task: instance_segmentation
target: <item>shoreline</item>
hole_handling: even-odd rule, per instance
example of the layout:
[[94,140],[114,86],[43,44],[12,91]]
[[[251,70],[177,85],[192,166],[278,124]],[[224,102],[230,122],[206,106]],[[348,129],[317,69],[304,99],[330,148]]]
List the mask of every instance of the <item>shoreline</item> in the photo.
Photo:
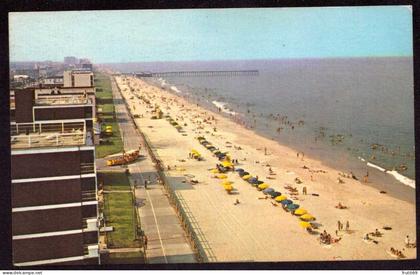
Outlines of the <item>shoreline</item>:
[[[188,101],[184,98],[149,84],[139,79],[127,78],[136,90],[130,91],[130,87],[119,79],[118,84],[124,86],[121,90],[132,111],[142,116],[135,119],[141,130],[149,139],[165,167],[169,165],[176,168],[165,172],[176,192],[182,196],[219,261],[275,261],[318,260],[362,260],[392,259],[386,251],[392,246],[401,249],[405,235],[415,236],[415,205],[392,197],[388,194],[380,194],[375,188],[351,179],[346,179],[344,184],[336,183],[336,177],[340,171],[329,167],[320,161],[306,156],[302,159],[296,157],[296,151],[273,140],[268,139],[249,129],[244,128],[227,118]],[[322,226],[321,230],[326,230],[333,235],[336,229],[337,219],[351,222],[351,231],[339,231],[340,242],[329,247],[322,246],[316,238],[299,227],[297,217],[282,212],[281,207],[272,207],[273,200],[260,200],[261,193],[245,182],[235,173],[228,173],[229,180],[233,181],[238,194],[234,195],[227,195],[220,185],[220,180],[215,179],[208,171],[218,160],[200,145],[194,137],[202,135],[222,151],[228,151],[240,161],[238,166],[245,169],[253,175],[258,175],[273,188],[289,196],[283,184],[295,186],[299,191],[306,185],[310,195],[299,195],[293,200],[316,216],[317,220]],[[150,119],[153,104],[158,104],[164,113],[168,113],[182,125],[184,130],[179,132],[165,119]],[[386,225],[394,229],[385,232],[378,245],[364,244],[363,235]],[[305,247],[305,251],[291,251],[286,255],[279,251],[291,242],[297,247]],[[188,153],[192,148],[197,149],[205,159],[199,162],[188,158]],[[185,175],[193,175],[199,183],[195,185],[184,183]],[[409,259],[416,257],[416,250],[409,249],[404,252]],[[348,205],[350,209],[340,210],[333,207],[338,202]],[[275,179],[268,179],[268,163],[276,174]],[[149,103],[137,99],[132,95],[140,95],[146,97]],[[268,236],[282,236],[269,242],[265,241]],[[233,202],[237,197],[241,202],[240,206],[235,206]],[[293,181],[298,177],[304,183],[298,184]],[[206,120],[214,115],[214,120]],[[316,192],[319,196],[310,196]],[[264,147],[269,149],[264,154]],[[217,127],[217,131],[213,131],[213,127]],[[241,146],[240,150],[234,146]]]
[[[362,169],[369,171],[370,177],[374,181],[370,181],[366,184],[380,191],[384,191],[390,194],[394,198],[403,200],[413,204],[416,204],[415,187],[415,180],[408,177],[393,170],[388,171],[384,174],[383,170],[376,168],[378,165],[365,160],[359,156],[354,156],[348,153],[347,157],[351,159],[349,164],[353,164],[356,170],[363,165]],[[278,139],[274,139],[270,134],[263,131],[257,131],[257,129],[247,126],[235,119],[235,117],[245,115],[230,109],[224,109],[225,105],[229,105],[229,102],[221,102],[214,100],[208,99],[208,104],[203,104],[201,99],[194,94],[192,99],[191,94],[181,91],[173,84],[168,83],[167,80],[162,78],[149,81],[142,80],[158,88],[165,87],[164,90],[193,104],[196,104],[210,112],[220,115],[238,125],[253,132],[257,135],[274,141],[281,145],[296,151],[302,150],[295,144],[285,144]],[[323,156],[316,155],[313,151],[305,152],[309,158],[316,159],[331,168],[338,170],[342,170],[349,173],[351,169],[334,161],[328,161],[319,158]],[[220,112],[216,112],[218,108],[222,108]],[[362,176],[358,175],[361,183]],[[327,147],[326,143],[321,146]],[[347,154],[344,151],[339,153]],[[307,146],[312,147],[309,143]],[[154,82],[159,80],[159,83]],[[337,155],[335,158],[338,159]]]

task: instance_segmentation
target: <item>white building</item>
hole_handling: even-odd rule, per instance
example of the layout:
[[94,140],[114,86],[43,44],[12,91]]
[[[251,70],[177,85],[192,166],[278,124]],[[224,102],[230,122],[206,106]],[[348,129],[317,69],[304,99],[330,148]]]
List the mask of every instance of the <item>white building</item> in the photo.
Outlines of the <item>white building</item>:
[[93,87],[94,85],[94,77],[92,72],[91,71],[81,70],[72,70],[70,71],[65,71],[63,75],[63,81],[64,87]]

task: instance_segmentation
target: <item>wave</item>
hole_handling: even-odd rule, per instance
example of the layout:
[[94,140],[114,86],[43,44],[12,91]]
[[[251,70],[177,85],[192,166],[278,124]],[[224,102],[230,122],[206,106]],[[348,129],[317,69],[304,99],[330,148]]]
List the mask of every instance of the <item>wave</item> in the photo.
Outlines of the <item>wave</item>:
[[213,101],[212,102],[218,109],[219,107],[221,111],[228,114],[234,115],[238,114],[236,112],[232,111],[227,107],[228,105],[229,104],[225,102]]
[[170,89],[175,92],[178,93],[183,93],[175,86],[171,86]]
[[[386,173],[391,175],[400,182],[414,189],[416,188],[415,180],[409,178],[403,175],[402,175],[395,170],[389,171],[384,168],[369,162],[367,162],[367,166],[374,168],[382,172],[386,172]],[[358,157],[361,161],[366,162],[366,160],[360,157]]]

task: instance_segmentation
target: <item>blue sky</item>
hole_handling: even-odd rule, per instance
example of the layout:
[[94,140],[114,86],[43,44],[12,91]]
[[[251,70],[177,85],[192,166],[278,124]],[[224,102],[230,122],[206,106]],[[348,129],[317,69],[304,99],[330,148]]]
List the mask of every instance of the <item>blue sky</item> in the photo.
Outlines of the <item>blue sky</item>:
[[409,6],[379,6],[377,7],[289,8],[238,9],[164,10],[87,11],[77,12],[43,12],[9,13],[9,29],[10,57],[11,61],[30,61],[45,60],[62,61],[64,56],[88,57],[95,63],[118,62],[165,61],[300,58],[351,57],[382,56],[412,56],[412,12]]

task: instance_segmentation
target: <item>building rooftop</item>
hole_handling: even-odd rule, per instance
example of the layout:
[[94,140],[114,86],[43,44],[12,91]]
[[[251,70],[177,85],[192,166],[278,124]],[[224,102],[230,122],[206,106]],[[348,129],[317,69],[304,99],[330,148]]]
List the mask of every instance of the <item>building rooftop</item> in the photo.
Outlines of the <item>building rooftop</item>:
[[11,123],[11,146],[12,150],[17,149],[25,149],[45,147],[63,147],[70,146],[93,145],[91,132],[86,132],[86,125],[84,120],[75,120],[71,121],[55,121],[39,123]]

